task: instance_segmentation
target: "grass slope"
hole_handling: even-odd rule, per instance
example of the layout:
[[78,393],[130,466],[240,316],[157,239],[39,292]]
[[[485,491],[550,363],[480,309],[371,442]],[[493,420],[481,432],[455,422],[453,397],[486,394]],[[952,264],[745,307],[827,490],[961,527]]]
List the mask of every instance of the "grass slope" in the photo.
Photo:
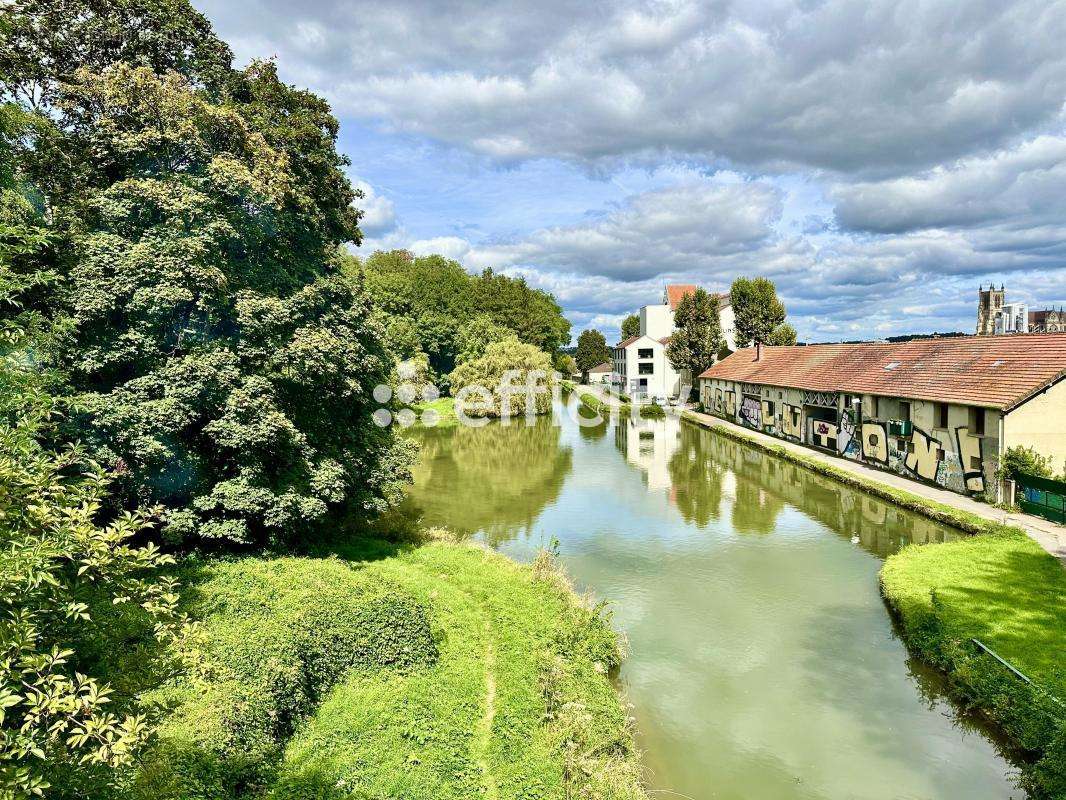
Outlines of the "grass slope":
[[249,559],[209,566],[196,584],[193,610],[203,621],[199,669],[160,692],[158,698],[173,709],[133,792],[140,798],[275,798],[279,800],[351,798],[581,798],[608,800],[644,797],[627,717],[606,673],[619,662],[619,646],[601,609],[582,604],[544,560],[529,568],[475,547],[436,543],[406,551],[379,552],[368,562],[362,545],[332,558]]
[[353,797],[426,798],[633,798],[642,796],[626,718],[605,672],[617,662],[617,644],[599,611],[581,606],[551,570],[524,568],[481,549],[434,544],[374,566],[387,577],[435,608],[441,643],[440,660],[434,669],[406,674],[357,672],[336,688],[304,730],[290,743],[273,797],[293,800]]
[[[1025,772],[1027,787],[1037,796],[1066,798],[1066,685],[1066,569],[1019,530],[1004,527],[966,539],[943,544],[908,547],[888,559],[881,574],[882,593],[899,618],[906,642],[927,660],[949,673],[955,692],[1000,724],[1017,746],[1031,755],[1034,762]],[[1027,685],[970,641],[977,638],[1034,681]]]

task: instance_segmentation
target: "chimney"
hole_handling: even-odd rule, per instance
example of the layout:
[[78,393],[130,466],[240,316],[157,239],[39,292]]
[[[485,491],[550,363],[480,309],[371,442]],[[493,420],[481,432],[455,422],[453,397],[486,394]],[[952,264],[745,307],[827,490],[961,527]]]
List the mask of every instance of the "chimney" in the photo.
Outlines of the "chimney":
[[761,360],[761,350],[762,344],[759,340],[756,343],[756,354],[755,361]]

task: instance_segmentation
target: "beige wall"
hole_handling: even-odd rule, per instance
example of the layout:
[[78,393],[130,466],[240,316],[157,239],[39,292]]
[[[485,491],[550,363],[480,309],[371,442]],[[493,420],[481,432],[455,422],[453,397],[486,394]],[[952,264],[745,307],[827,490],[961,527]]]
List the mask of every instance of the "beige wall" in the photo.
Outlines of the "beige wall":
[[1008,413],[1004,419],[1004,443],[1007,448],[1015,446],[1030,447],[1049,459],[1054,473],[1061,473],[1066,463],[1066,380],[1060,380],[1057,384]]

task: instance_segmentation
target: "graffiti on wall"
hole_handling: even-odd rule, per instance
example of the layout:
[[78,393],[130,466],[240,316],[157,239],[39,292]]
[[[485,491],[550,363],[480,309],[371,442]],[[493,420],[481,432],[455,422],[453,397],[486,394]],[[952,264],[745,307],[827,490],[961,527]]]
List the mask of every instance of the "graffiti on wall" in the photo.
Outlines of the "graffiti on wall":
[[715,411],[720,414],[724,411],[724,394],[722,388],[716,388],[715,390],[714,407]]
[[907,469],[928,481],[935,482],[943,456],[943,448],[941,442],[925,433],[915,427],[906,445],[906,452],[904,463]]
[[837,439],[837,448],[844,457],[856,460],[861,459],[861,447],[855,435],[856,431],[855,412],[850,409],[845,409],[840,415],[840,424]]
[[799,440],[803,438],[802,423],[802,408],[788,404],[784,404],[782,418],[782,432],[785,436]]
[[810,420],[811,436],[811,442],[817,446],[827,449],[836,450],[838,431],[837,425],[823,420]]
[[740,417],[742,422],[754,428],[760,428],[761,424],[761,403],[760,398],[744,395],[741,402]]
[[884,426],[880,423],[872,422],[864,422],[861,429],[863,458],[868,461],[888,465],[888,441]]
[[968,491],[975,492],[983,492],[985,488],[984,473],[983,469],[984,463],[981,438],[970,434],[969,429],[965,427],[957,427],[955,431],[963,480]]
[[725,411],[727,416],[731,418],[736,418],[736,396],[735,391],[731,390],[725,391]]

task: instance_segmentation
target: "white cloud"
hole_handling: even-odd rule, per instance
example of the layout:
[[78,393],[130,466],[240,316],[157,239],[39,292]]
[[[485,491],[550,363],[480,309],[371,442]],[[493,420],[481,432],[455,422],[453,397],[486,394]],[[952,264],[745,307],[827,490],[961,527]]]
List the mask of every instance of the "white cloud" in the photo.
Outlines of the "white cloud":
[[364,213],[360,222],[360,227],[366,237],[379,237],[391,231],[396,227],[397,221],[394,205],[391,200],[381,195],[366,181],[355,179],[352,184],[364,195],[357,199],[355,205]]
[[507,3],[344,0],[312,0],[297,7],[281,0],[239,3],[205,0],[199,3],[244,58],[277,54],[285,76],[329,96],[345,116],[377,120],[387,127],[413,132],[505,161],[551,156],[593,165],[614,159],[659,158],[668,153],[712,161],[721,157],[742,165],[802,165],[854,174],[901,174],[1005,145],[1020,133],[1052,124],[1066,99],[1066,12],[1061,2],[1034,0],[958,2],[918,0],[769,0],[759,3],[691,2],[684,0],[626,0],[608,5],[567,0]]

